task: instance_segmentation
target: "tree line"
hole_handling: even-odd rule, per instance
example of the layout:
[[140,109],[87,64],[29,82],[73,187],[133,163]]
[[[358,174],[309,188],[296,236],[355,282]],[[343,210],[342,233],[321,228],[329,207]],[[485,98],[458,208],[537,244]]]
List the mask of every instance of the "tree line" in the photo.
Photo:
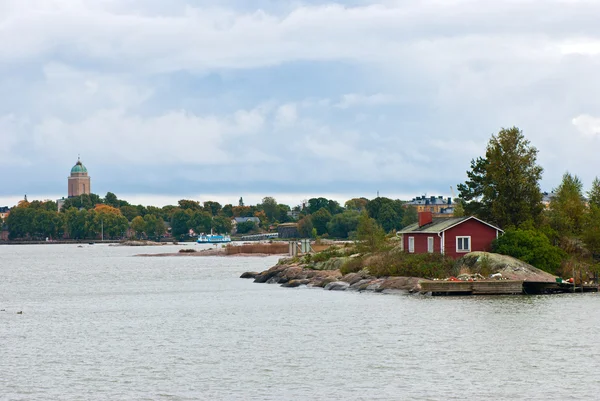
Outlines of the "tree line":
[[[167,235],[181,240],[189,237],[190,231],[196,234],[209,232],[230,233],[233,229],[238,234],[258,233],[272,230],[279,224],[297,221],[300,237],[313,237],[353,238],[356,234],[361,215],[366,214],[386,232],[398,229],[417,220],[416,210],[411,207],[406,208],[403,201],[380,197],[374,199],[356,198],[349,200],[342,206],[337,201],[321,197],[309,199],[305,204],[293,207],[278,203],[274,197],[264,197],[258,205],[246,205],[241,197],[237,205],[228,204],[224,205],[214,201],[201,202],[182,198],[177,204],[162,207],[133,205],[117,197],[114,193],[108,192],[103,199],[97,193],[65,199],[60,212],[55,201],[22,201],[12,209],[5,223],[8,229],[10,239],[42,240],[48,239],[94,239],[102,236],[106,239],[120,239],[129,237],[157,239]],[[242,219],[234,226],[232,219],[253,217],[253,219]]]

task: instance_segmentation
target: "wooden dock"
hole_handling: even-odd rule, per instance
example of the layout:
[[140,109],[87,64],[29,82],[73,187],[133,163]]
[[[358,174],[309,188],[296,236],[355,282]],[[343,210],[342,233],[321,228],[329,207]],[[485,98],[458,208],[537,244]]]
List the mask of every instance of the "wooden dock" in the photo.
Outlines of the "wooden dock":
[[534,282],[515,280],[495,280],[473,281],[446,281],[420,280],[421,291],[430,293],[434,296],[465,295],[498,295],[537,294],[575,293],[586,292],[598,292],[600,288],[596,285],[587,284],[583,286],[552,282]]

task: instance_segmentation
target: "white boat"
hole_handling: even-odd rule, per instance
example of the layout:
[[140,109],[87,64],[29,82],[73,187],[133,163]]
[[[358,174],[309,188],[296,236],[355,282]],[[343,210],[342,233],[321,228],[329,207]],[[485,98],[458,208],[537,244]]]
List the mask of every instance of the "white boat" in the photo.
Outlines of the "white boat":
[[197,243],[227,243],[231,242],[231,239],[229,235],[213,234],[200,234],[197,239]]

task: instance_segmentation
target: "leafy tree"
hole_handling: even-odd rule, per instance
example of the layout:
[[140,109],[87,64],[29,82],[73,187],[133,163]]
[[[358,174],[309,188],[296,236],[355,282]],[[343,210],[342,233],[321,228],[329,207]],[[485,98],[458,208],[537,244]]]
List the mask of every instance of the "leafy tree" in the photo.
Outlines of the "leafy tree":
[[226,217],[231,218],[234,216],[233,213],[233,206],[230,204],[225,204],[221,210],[221,214]]
[[207,212],[211,213],[212,216],[217,216],[221,210],[222,208],[221,204],[217,202],[213,201],[207,201],[203,203],[204,207],[204,208]]
[[256,223],[250,220],[236,224],[236,232],[239,234],[246,234],[252,231],[256,230]]
[[129,226],[129,221],[121,213],[120,209],[106,205],[99,205],[94,209],[93,213],[88,214],[88,235],[93,235],[95,238],[101,230],[105,238],[120,238],[124,237]]
[[586,207],[583,195],[583,185],[579,178],[567,172],[563,176],[561,184],[554,190],[555,194],[550,203],[550,217],[551,227],[563,236],[575,235],[579,235],[583,228]]
[[325,198],[321,197],[317,198],[313,198],[309,199],[308,204],[308,213],[311,214],[315,213],[319,210],[323,208],[328,208],[329,204],[329,200]]
[[206,233],[210,232],[212,226],[212,222],[213,216],[209,212],[205,211],[195,211],[190,217],[188,224],[188,229],[192,229],[196,234],[202,233]]
[[311,238],[312,236],[312,231],[314,227],[312,221],[312,216],[310,215],[306,216],[300,220],[299,219],[298,226],[298,230],[300,237],[305,238]]
[[394,229],[398,227],[401,221],[398,214],[394,208],[391,203],[385,203],[381,208],[379,212],[379,217],[377,221],[384,230],[385,232],[389,232]]
[[230,219],[226,217],[218,216],[219,217],[214,217],[212,220],[212,228],[214,232],[219,233],[230,233],[232,229],[232,224]]
[[418,221],[418,214],[417,209],[413,206],[412,205],[405,208],[401,223],[402,227],[405,227],[415,223]]
[[274,221],[277,214],[277,207],[278,205],[276,200],[272,197],[264,197],[262,200],[262,204],[260,205],[265,214],[267,219],[270,223]]
[[126,205],[128,206],[124,206],[120,207],[120,212],[121,210],[122,215],[126,217],[128,221],[133,221],[135,217],[139,217],[140,215],[139,210],[136,206]]
[[146,233],[148,238],[152,238],[159,239],[165,233],[166,229],[165,224],[162,217],[151,214],[147,214],[144,216],[144,220],[146,228]]
[[238,206],[240,207],[244,207],[244,202],[242,197],[239,198]]
[[369,217],[368,213],[364,212],[360,216],[357,228],[357,249],[362,252],[375,252],[382,249],[385,243],[385,232],[379,225],[375,219]]
[[104,204],[117,208],[120,206],[120,203],[117,197],[114,193],[110,192],[107,192],[104,199]]
[[65,222],[66,230],[68,234],[71,239],[82,239],[86,237],[86,224],[88,211],[84,209],[79,211],[76,207],[71,207],[64,212],[65,216]]
[[282,204],[278,204],[277,207],[276,220],[280,223],[284,223],[289,222],[292,220],[290,216],[288,214],[291,210],[289,206],[289,205]]
[[497,135],[493,135],[487,146],[485,158],[479,158],[471,162],[471,170],[467,172],[468,180],[463,184],[458,185],[461,199],[465,200],[465,213],[474,214],[501,227],[518,227],[529,220],[538,222],[544,209],[541,203],[542,196],[539,185],[543,169],[537,163],[537,149],[531,145],[518,128],[513,127],[508,129],[501,129]]
[[132,220],[131,225],[131,229],[134,231],[137,238],[141,238],[144,233],[145,231],[146,233],[146,222],[143,217],[139,216],[137,216]]
[[492,251],[498,253],[511,256],[517,258],[538,268],[551,273],[556,273],[561,265],[562,260],[567,255],[559,248],[552,245],[547,237],[541,232],[536,230],[510,229],[492,243]]
[[84,209],[88,210],[93,209],[99,204],[103,203],[101,198],[95,194],[83,194],[76,197],[72,197],[65,200],[62,210],[67,210],[72,207],[79,209]]
[[313,226],[317,231],[317,235],[322,235],[327,233],[327,225],[330,221],[332,217],[331,212],[326,208],[324,207],[319,210],[311,215],[311,218]]
[[354,198],[349,200],[345,202],[344,207],[348,210],[352,210],[356,211],[361,212],[366,209],[366,207],[369,201],[365,198],[363,197],[361,198]]
[[253,217],[255,211],[252,207],[248,206],[238,206],[232,208],[233,216],[234,217]]
[[178,205],[180,209],[187,210],[197,211],[202,209],[198,201],[196,201],[183,199],[178,201]]
[[328,200],[327,208],[331,214],[332,216],[343,212],[344,210],[337,201],[333,200]]
[[191,216],[190,213],[187,213],[186,210],[178,209],[173,212],[171,220],[171,231],[174,238],[180,238],[188,234],[188,231],[190,227],[189,224]]
[[25,238],[28,237],[33,230],[33,226],[34,210],[29,208],[28,205],[23,204],[12,209],[6,220],[9,232],[9,239]]
[[583,231],[582,234],[582,238],[589,252],[590,252],[594,255],[600,255],[600,206],[590,203],[589,210],[584,221]]
[[355,210],[349,210],[342,213],[334,215],[329,223],[328,222],[327,228],[330,236],[337,238],[348,238],[350,233],[355,232],[359,223],[360,213]]

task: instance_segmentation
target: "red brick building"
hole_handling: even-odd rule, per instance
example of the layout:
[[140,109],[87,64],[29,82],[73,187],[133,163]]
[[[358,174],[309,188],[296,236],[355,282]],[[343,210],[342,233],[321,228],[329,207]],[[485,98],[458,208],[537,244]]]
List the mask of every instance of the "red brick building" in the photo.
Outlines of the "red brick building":
[[454,258],[458,258],[469,252],[480,251],[491,251],[491,243],[503,233],[501,229],[474,217],[440,218],[433,219],[431,212],[420,212],[419,217],[419,222],[406,227],[398,233],[402,235],[403,249],[410,253],[441,253]]

